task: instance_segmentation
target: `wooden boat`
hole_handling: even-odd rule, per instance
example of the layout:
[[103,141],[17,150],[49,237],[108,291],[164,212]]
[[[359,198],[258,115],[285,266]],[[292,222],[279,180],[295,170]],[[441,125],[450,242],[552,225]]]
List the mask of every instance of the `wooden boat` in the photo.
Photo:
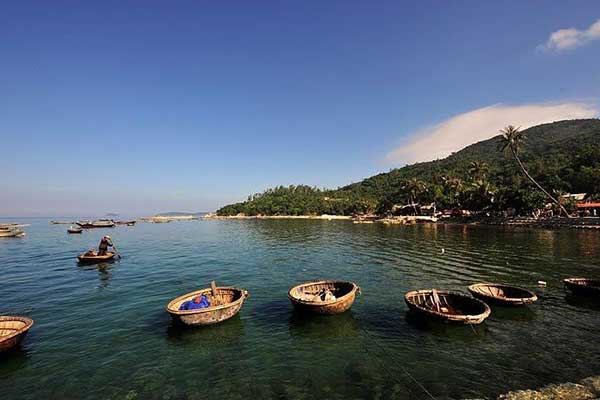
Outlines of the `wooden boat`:
[[[309,282],[301,284],[291,288],[288,292],[288,297],[293,305],[297,310],[329,315],[341,313],[350,309],[355,300],[356,292],[360,293],[360,287],[353,282],[330,280],[325,281]],[[325,294],[327,290],[335,297],[328,300]]]
[[92,264],[104,262],[111,261],[113,260],[116,254],[117,253],[111,252],[107,252],[107,254],[102,256],[98,255],[95,251],[94,255],[88,255],[85,253],[82,254],[77,257],[78,261],[83,264]]
[[81,234],[83,230],[84,229],[80,228],[71,227],[66,231],[70,234]]
[[492,303],[500,305],[510,305],[514,306],[530,304],[537,301],[537,295],[527,289],[500,284],[488,283],[479,283],[468,286],[468,290],[473,296],[488,303]]
[[82,228],[86,229],[99,228],[111,228],[115,227],[115,223],[113,221],[107,220],[98,220],[96,221],[77,221],[76,224]]
[[0,316],[0,353],[11,349],[18,345],[24,338],[34,322],[30,318],[14,316]]
[[467,324],[478,324],[482,322],[490,315],[491,311],[489,306],[483,302],[470,296],[461,293],[432,289],[409,291],[405,296],[405,301],[411,311],[416,314],[423,317],[448,322]]
[[585,278],[568,278],[563,280],[564,287],[568,289],[574,294],[585,296],[593,296],[600,297],[600,280],[597,280]]
[[[191,292],[178,297],[169,302],[166,309],[175,321],[188,325],[196,326],[211,325],[224,321],[234,316],[238,313],[249,293],[245,290],[232,287],[216,287],[213,280],[211,287]],[[189,310],[179,310],[180,306],[186,301],[188,301],[202,294],[206,295],[210,303],[209,307],[201,309]]]

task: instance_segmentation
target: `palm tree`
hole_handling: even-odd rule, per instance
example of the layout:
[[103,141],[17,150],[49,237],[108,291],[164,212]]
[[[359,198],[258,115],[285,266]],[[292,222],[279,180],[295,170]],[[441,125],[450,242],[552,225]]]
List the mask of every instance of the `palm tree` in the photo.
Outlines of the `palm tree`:
[[488,164],[482,161],[472,161],[468,167],[468,173],[472,176],[475,181],[484,181],[489,171],[489,167]]
[[415,177],[414,177],[405,181],[404,185],[403,185],[402,189],[408,192],[410,199],[411,203],[416,215],[417,211],[416,207],[415,202],[421,194],[427,190],[426,184],[421,180]]
[[526,139],[524,132],[520,131],[520,127],[515,127],[510,125],[499,131],[502,135],[499,149],[503,152],[509,149],[523,172],[528,179],[554,203],[555,203],[566,216],[570,218],[569,214],[561,203],[547,191],[529,174],[518,155],[522,148],[523,144]]

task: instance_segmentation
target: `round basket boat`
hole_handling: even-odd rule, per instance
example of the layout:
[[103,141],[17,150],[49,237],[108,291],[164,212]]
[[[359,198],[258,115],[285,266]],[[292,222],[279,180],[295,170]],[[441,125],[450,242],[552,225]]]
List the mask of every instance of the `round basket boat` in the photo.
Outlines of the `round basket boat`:
[[70,234],[81,234],[83,230],[82,228],[71,228],[66,231]]
[[468,286],[468,290],[473,296],[488,303],[491,303],[499,305],[516,306],[530,304],[534,302],[538,299],[536,294],[526,289],[507,285],[490,283],[479,283]]
[[9,316],[0,316],[0,353],[11,349],[18,345],[23,339],[33,324],[33,320],[25,317]]
[[[298,285],[290,289],[288,293],[288,297],[295,308],[300,311],[329,315],[342,313],[350,309],[355,300],[356,292],[360,293],[360,287],[354,283],[346,281],[327,280],[325,281],[309,282]],[[329,290],[335,298],[329,300],[320,298],[319,294]]]
[[448,322],[467,324],[480,324],[490,315],[491,311],[489,306],[483,302],[470,296],[460,293],[441,290],[428,289],[407,292],[405,296],[405,301],[411,311],[417,315],[426,318]]
[[113,252],[107,252],[106,254],[101,256],[99,255],[90,255],[82,254],[77,257],[79,263],[84,264],[92,264],[104,262],[111,261],[113,260],[116,254]]
[[574,294],[585,296],[589,296],[600,297],[600,280],[597,280],[585,278],[568,278],[563,280],[564,287],[568,289]]
[[[188,293],[174,299],[168,303],[166,309],[175,321],[188,325],[212,325],[226,320],[236,315],[242,307],[244,301],[249,295],[248,291],[232,287],[219,287],[213,286],[210,288],[203,289]],[[180,306],[185,302],[193,299],[193,298],[203,294],[206,296],[210,302],[210,306],[202,309],[186,310],[179,310]]]

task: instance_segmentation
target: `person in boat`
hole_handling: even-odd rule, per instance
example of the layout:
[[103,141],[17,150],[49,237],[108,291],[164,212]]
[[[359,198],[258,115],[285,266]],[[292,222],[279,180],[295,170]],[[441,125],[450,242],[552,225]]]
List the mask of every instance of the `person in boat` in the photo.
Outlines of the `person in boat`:
[[106,235],[101,240],[99,246],[98,252],[98,256],[103,256],[107,254],[108,247],[113,247],[113,245],[112,240],[110,236]]
[[206,295],[202,294],[193,298],[192,300],[186,301],[179,307],[179,310],[192,310],[206,308],[210,306],[210,303]]

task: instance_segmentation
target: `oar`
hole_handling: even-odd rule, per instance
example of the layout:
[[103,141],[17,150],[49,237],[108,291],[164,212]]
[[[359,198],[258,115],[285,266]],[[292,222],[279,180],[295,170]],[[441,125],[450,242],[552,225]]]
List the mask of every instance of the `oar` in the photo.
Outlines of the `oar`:
[[118,258],[118,259],[122,259],[121,258],[120,254],[118,250],[114,244],[114,242],[112,246],[113,248],[113,249],[115,252]]

